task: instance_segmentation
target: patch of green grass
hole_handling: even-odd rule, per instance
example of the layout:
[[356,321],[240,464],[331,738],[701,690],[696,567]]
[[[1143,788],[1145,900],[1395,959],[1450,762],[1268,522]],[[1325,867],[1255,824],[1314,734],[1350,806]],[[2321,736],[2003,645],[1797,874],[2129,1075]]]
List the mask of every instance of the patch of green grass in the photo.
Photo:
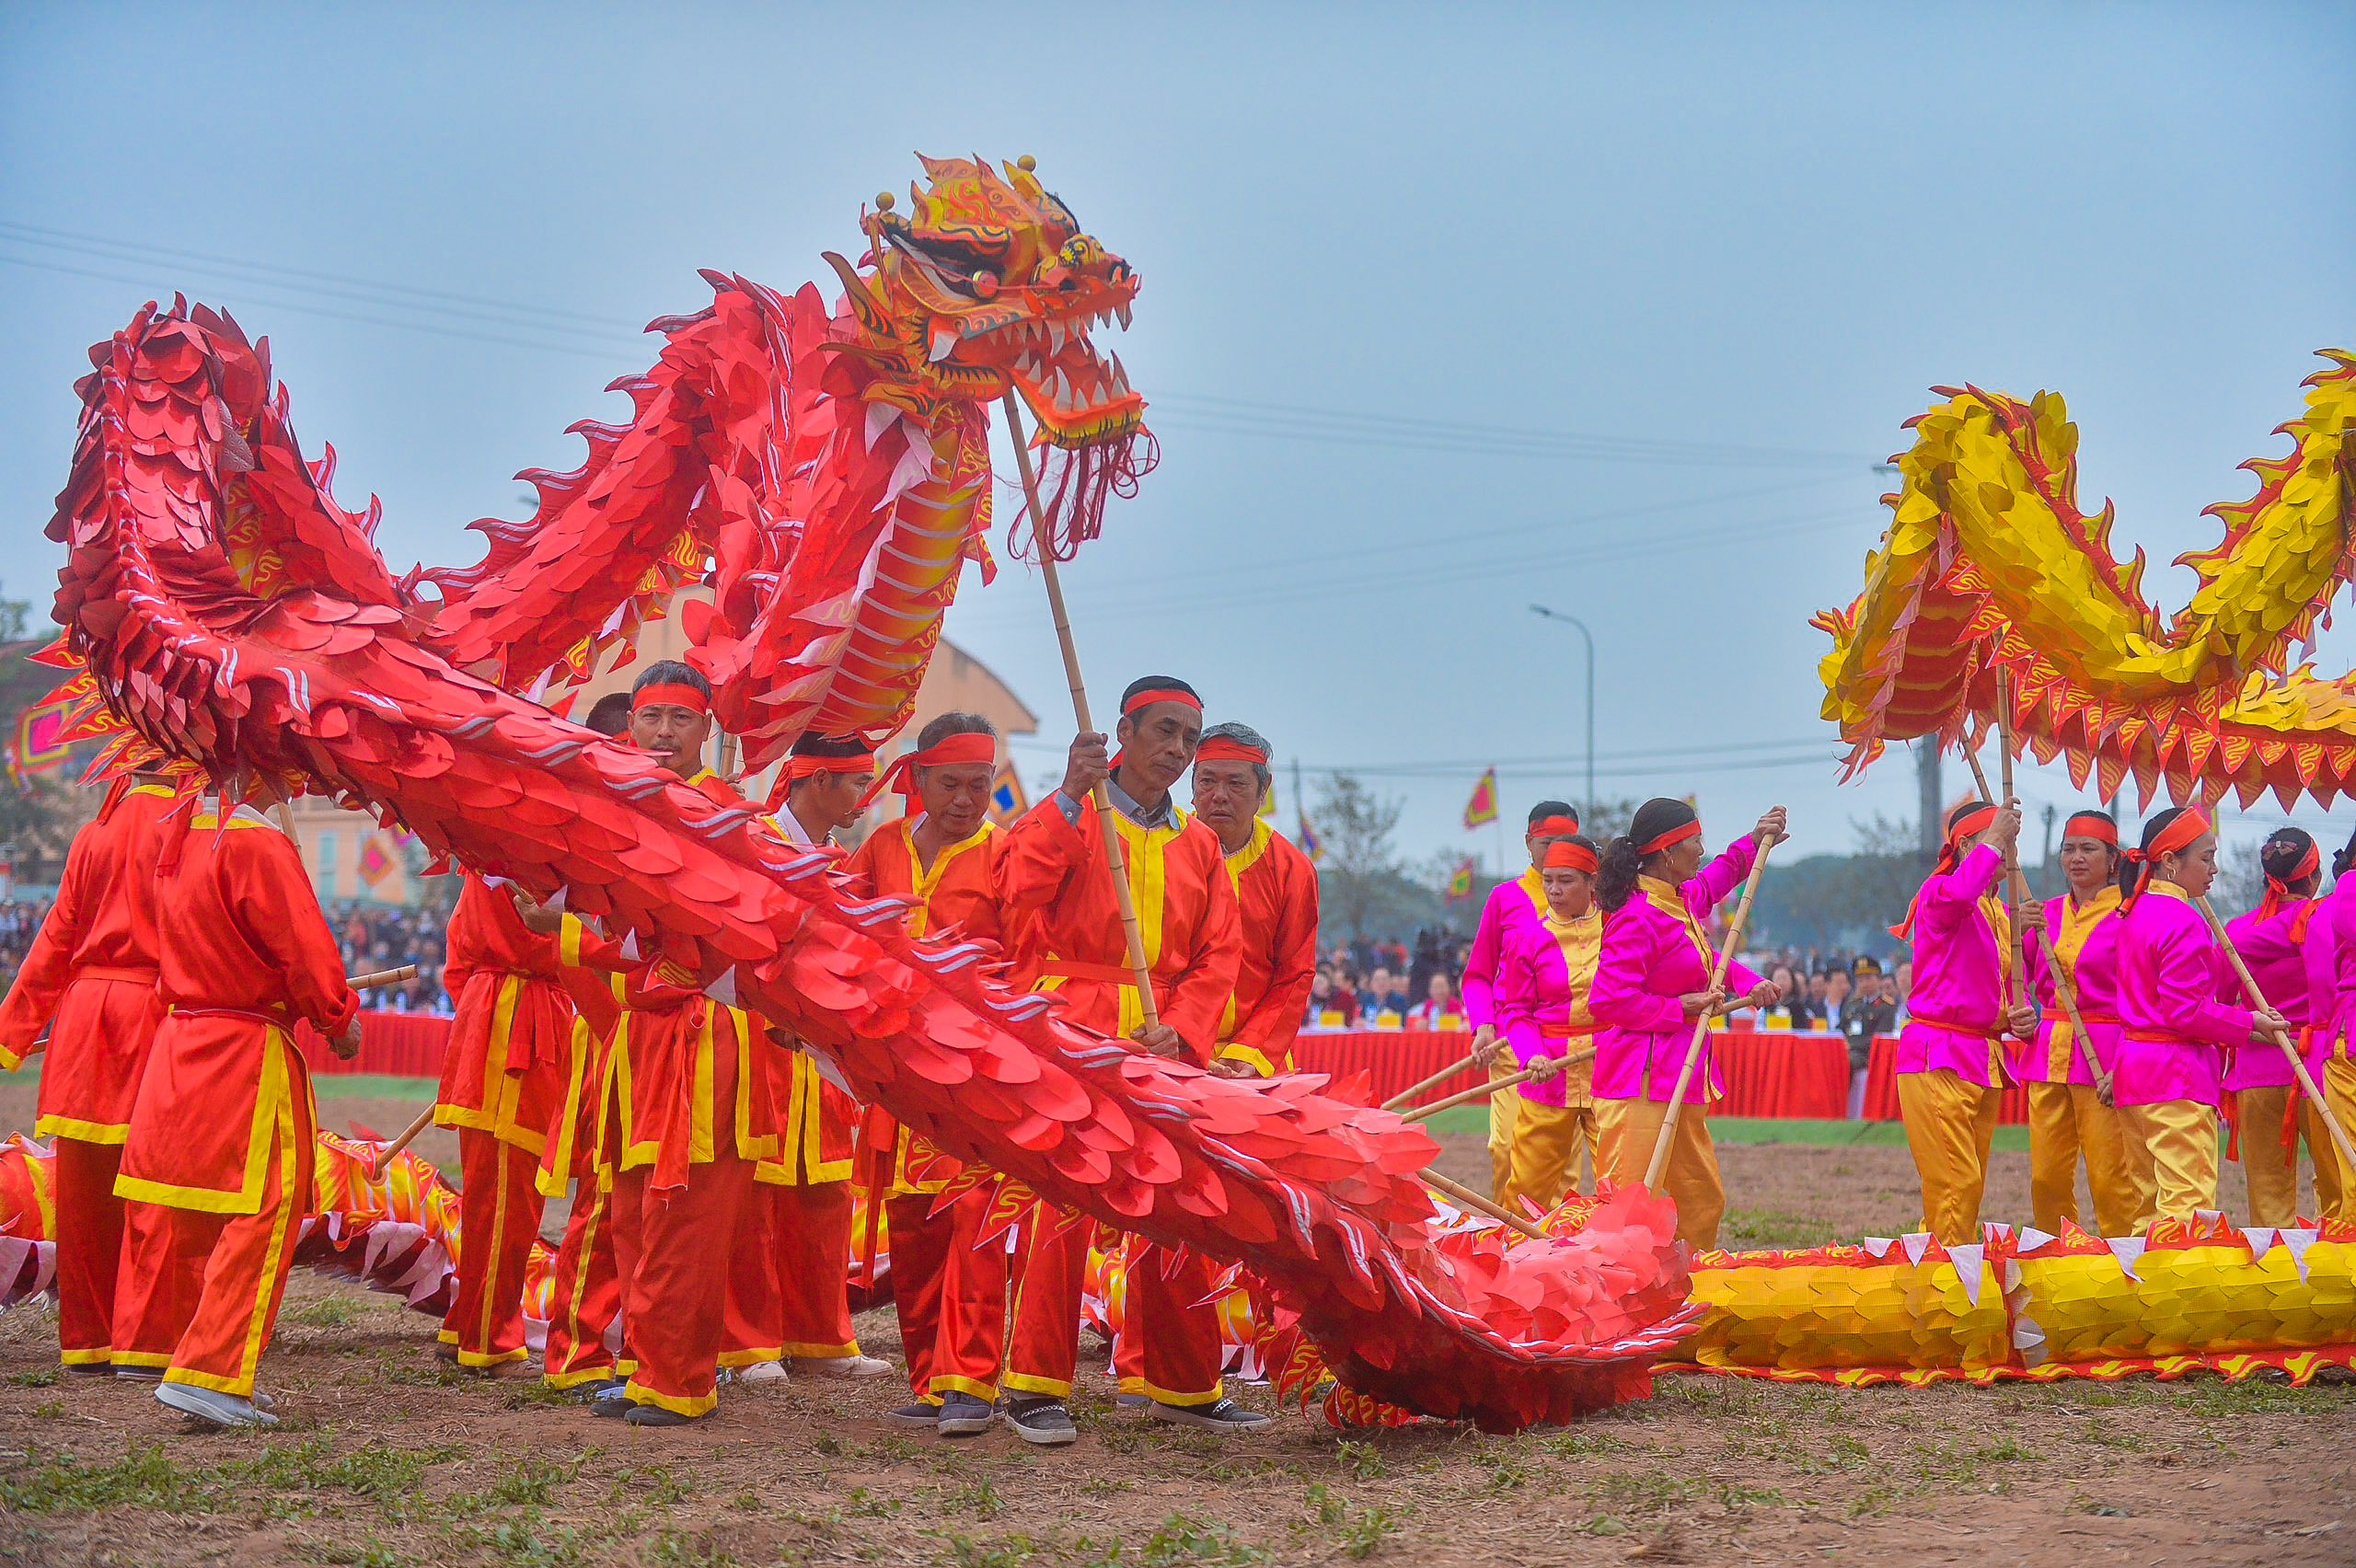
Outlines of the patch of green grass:
[[1710,1494],[1710,1484],[1698,1479],[1671,1476],[1656,1471],[1626,1472],[1613,1471],[1598,1478],[1588,1489],[1591,1501],[1627,1514],[1645,1515],[1656,1514]]
[[1482,1449],[1476,1457],[1488,1473],[1487,1490],[1494,1494],[1502,1494],[1519,1488],[1527,1482],[1530,1476],[1530,1467],[1521,1454],[1511,1447],[1500,1445],[1492,1445]]
[[325,1296],[303,1303],[281,1316],[301,1325],[321,1328],[338,1328],[349,1326],[363,1315],[364,1309],[361,1303],[349,1297],[339,1294]]
[[2100,1446],[2131,1451],[2141,1449],[2143,1445],[2140,1435],[2131,1430],[2121,1430],[2101,1416],[2090,1416],[2085,1421],[2084,1435],[2087,1440]]
[[1582,1458],[1627,1451],[1631,1445],[1624,1439],[1604,1431],[1562,1433],[1543,1438],[1541,1445],[1549,1454],[1560,1458]]
[[1388,1466],[1380,1449],[1371,1442],[1345,1440],[1338,1443],[1336,1452],[1341,1464],[1357,1479],[1362,1481],[1377,1478],[1385,1473]]
[[660,1506],[672,1506],[685,1502],[695,1494],[692,1484],[675,1476],[666,1466],[653,1465],[638,1467],[622,1472],[617,1482],[616,1499],[633,1494],[644,1502]]
[[548,1505],[554,1501],[557,1489],[576,1478],[583,1463],[583,1456],[574,1456],[569,1462],[545,1459],[528,1456],[521,1459],[510,1475],[491,1488],[490,1495],[496,1502],[506,1505]]
[[1306,1527],[1322,1534],[1352,1560],[1374,1555],[1399,1527],[1402,1512],[1381,1505],[1354,1509],[1345,1498],[1322,1483],[1311,1482],[1306,1489],[1305,1501],[1309,1516]]
[[1775,1209],[1728,1209],[1722,1221],[1721,1245],[1730,1251],[1774,1249],[1796,1250],[1818,1247],[1843,1239],[1838,1228],[1809,1216]]
[[456,1456],[456,1448],[405,1449],[373,1442],[339,1453],[321,1436],[296,1443],[270,1443],[252,1455],[208,1467],[184,1467],[167,1457],[161,1445],[133,1445],[113,1462],[87,1461],[72,1454],[55,1454],[0,1477],[0,1506],[29,1513],[75,1512],[127,1507],[150,1507],[176,1513],[214,1513],[251,1506],[256,1493],[351,1493],[397,1512],[409,1506],[421,1492],[425,1470]]
[[1169,1568],[1172,1565],[1207,1564],[1218,1568],[1242,1568],[1269,1560],[1269,1552],[1236,1539],[1228,1524],[1173,1511],[1149,1537],[1138,1560],[1151,1568]]
[[435,1078],[382,1074],[319,1074],[316,1085],[319,1099],[384,1099],[417,1101],[432,1101],[439,1091],[439,1080]]
[[1792,1459],[1793,1467],[1804,1475],[1817,1475],[1855,1470],[1869,1462],[1872,1457],[1868,1447],[1856,1437],[1836,1433],[1829,1441],[1826,1451],[1821,1457],[1801,1454]]
[[52,1365],[6,1376],[5,1382],[11,1386],[39,1388],[52,1387],[60,1381],[61,1367]]
[[[1050,1544],[1042,1543],[1026,1535],[1015,1534],[983,1542],[952,1534],[939,1560],[952,1568],[1022,1568],[1055,1550]],[[1101,1562],[1117,1561],[1117,1545],[1109,1557],[1096,1559]],[[1084,1549],[1089,1544],[1083,1539],[1080,1544]]]
[[35,1406],[31,1412],[33,1418],[40,1420],[56,1420],[62,1418],[64,1412],[63,1401],[50,1401]]
[[[1852,1121],[1841,1119],[1727,1117],[1712,1115],[1709,1126],[1715,1142],[1722,1144],[1784,1144],[1820,1147],[1905,1147],[1903,1125],[1897,1122]],[[1486,1106],[1475,1104],[1444,1110],[1424,1121],[1431,1132],[1485,1135],[1487,1124]],[[2017,1152],[2027,1149],[2027,1126],[2006,1125],[1996,1128],[1992,1147]]]
[[462,1527],[452,1534],[454,1544],[514,1568],[573,1568],[591,1560],[591,1553],[604,1540],[603,1532],[582,1528],[550,1526],[532,1510],[521,1517],[479,1527]]
[[[1959,1443],[1915,1444],[1914,1473],[1923,1482],[1958,1484],[1976,1488],[1983,1486],[1983,1469],[1989,1465],[2037,1460],[2040,1457],[2008,1438],[1967,1448]],[[2001,1480],[1993,1484],[2000,1489],[2005,1484]]]
[[410,1568],[417,1560],[407,1556],[371,1537],[359,1543],[317,1541],[309,1543],[304,1549],[318,1561],[342,1568]]
[[1080,1490],[1090,1497],[1107,1498],[1132,1490],[1136,1483],[1130,1480],[1099,1475],[1083,1483]]
[[678,1564],[685,1568],[737,1568],[739,1561],[734,1555],[714,1543],[708,1535],[693,1536],[667,1528],[657,1539],[653,1551],[653,1561],[664,1564]]
[[1874,1482],[1865,1486],[1853,1502],[1850,1510],[1853,1516],[1865,1516],[1888,1512],[1903,1495],[1903,1490],[1890,1482]]
[[941,1507],[947,1512],[967,1515],[985,1520],[995,1518],[1004,1508],[1003,1499],[993,1482],[986,1477],[944,1493],[941,1498]]

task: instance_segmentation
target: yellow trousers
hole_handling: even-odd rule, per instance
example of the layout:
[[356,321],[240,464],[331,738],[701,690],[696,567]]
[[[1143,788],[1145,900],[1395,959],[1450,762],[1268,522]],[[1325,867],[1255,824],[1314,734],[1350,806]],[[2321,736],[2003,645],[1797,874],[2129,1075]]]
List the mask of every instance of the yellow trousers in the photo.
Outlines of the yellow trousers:
[[1512,1213],[1521,1213],[1515,1201],[1525,1196],[1542,1212],[1551,1212],[1577,1182],[1582,1148],[1600,1170],[1600,1157],[1595,1113],[1588,1104],[1554,1108],[1512,1093],[1521,1101],[1516,1110],[1509,1180],[1498,1201]]
[[2281,1134],[2286,1108],[2294,1090],[2290,1085],[2242,1089],[2237,1091],[2238,1155],[2245,1172],[2250,1225],[2278,1228],[2291,1224],[2297,1216],[2297,1138],[2286,1148]]
[[2137,1190],[2138,1206],[2131,1228],[2139,1234],[2160,1217],[2189,1222],[2197,1209],[2215,1208],[2220,1147],[2218,1118],[2214,1108],[2200,1101],[2181,1100],[2118,1108],[2131,1174]]
[[[1502,1205],[1510,1184],[1516,1124],[1522,1099],[1516,1089],[1493,1090],[1488,1098],[1489,1116],[1488,1150],[1492,1165],[1492,1196]],[[1514,1075],[1521,1069],[1510,1050],[1501,1050],[1490,1069],[1491,1082]]]
[[2117,1113],[2102,1103],[2094,1086],[2031,1081],[2027,1086],[2030,1151],[2030,1188],[2033,1222],[2038,1228],[2059,1235],[2064,1223],[2084,1227],[2077,1197],[2077,1170],[2082,1154],[2087,1175],[2096,1232],[2105,1236],[2126,1236],[2137,1207],[2137,1191],[2128,1169]]
[[[2356,1221],[2356,1173],[2341,1157],[2316,1107],[2311,1101],[2304,1105],[2306,1136],[2315,1165],[2315,1178],[2319,1216],[2336,1217],[2345,1221]],[[2356,1057],[2335,1056],[2327,1060],[2317,1081],[2326,1101],[2344,1128],[2356,1135]]]
[[1974,1243],[1981,1239],[1980,1215],[1992,1136],[2000,1111],[2001,1091],[1976,1084],[1948,1068],[1897,1074],[1898,1093],[1907,1142],[1918,1171],[1923,1199],[1923,1226],[1944,1245]]
[[[1705,1113],[1700,1104],[1688,1104],[1679,1118],[1661,1186],[1677,1208],[1679,1236],[1697,1250],[1715,1248],[1725,1204],[1723,1188]],[[1669,1107],[1665,1101],[1597,1098],[1592,1108],[1597,1129],[1598,1175],[1623,1184],[1642,1182]]]

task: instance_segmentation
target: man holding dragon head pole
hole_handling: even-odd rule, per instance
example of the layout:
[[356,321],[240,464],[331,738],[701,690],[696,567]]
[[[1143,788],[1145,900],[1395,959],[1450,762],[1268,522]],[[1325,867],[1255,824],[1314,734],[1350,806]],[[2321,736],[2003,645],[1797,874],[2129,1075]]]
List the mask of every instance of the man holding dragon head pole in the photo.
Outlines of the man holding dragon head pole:
[[[1193,762],[1202,731],[1200,697],[1175,676],[1147,676],[1124,691],[1116,733],[1120,750],[1108,758],[1104,734],[1084,731],[1072,740],[1063,784],[1009,830],[998,883],[1007,926],[1035,987],[1062,995],[1074,1020],[1155,1054],[1207,1066],[1237,981],[1241,940],[1236,897],[1218,835],[1177,810],[1171,790]],[[1065,1404],[1076,1363],[1080,1287],[1090,1228],[1039,1208],[1026,1228],[1005,1378],[1010,1424],[1027,1441],[1054,1447],[1077,1437]],[[1191,1253],[1172,1270],[1149,1251],[1131,1274],[1131,1312],[1144,1343],[1143,1385],[1158,1418],[1224,1432],[1257,1429],[1268,1420],[1225,1399],[1219,1378],[1221,1349],[1216,1313],[1200,1305],[1211,1286],[1207,1263]],[[1103,837],[1091,792],[1104,783],[1124,856],[1158,1018],[1151,1024],[1131,971]]]

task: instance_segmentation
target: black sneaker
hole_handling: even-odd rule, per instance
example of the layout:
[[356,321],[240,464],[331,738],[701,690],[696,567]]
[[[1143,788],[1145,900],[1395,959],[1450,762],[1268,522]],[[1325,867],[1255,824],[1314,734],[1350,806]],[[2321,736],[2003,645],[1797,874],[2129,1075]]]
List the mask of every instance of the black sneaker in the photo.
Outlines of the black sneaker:
[[1052,1396],[1017,1396],[1007,1401],[1003,1408],[1008,1424],[1023,1441],[1036,1446],[1056,1447],[1069,1445],[1077,1440],[1077,1427],[1062,1401]]
[[1117,1395],[1115,1402],[1118,1407],[1124,1409],[1142,1409],[1153,1402],[1149,1396],[1141,1393],[1125,1392]]
[[1182,1406],[1155,1401],[1150,1413],[1154,1419],[1225,1434],[1240,1434],[1262,1431],[1274,1424],[1272,1416],[1244,1407],[1229,1399],[1223,1398],[1209,1405]]
[[894,1408],[884,1416],[886,1421],[906,1426],[931,1428],[936,1425],[940,1418],[941,1407],[923,1401]]
[[600,1417],[624,1417],[635,1407],[627,1396],[627,1379],[619,1379],[613,1382],[597,1386],[588,1401],[591,1414]]
[[653,1404],[637,1403],[630,1406],[625,1418],[629,1425],[636,1426],[669,1427],[683,1426],[703,1419],[703,1416],[691,1416]]
[[936,1429],[942,1437],[975,1435],[987,1431],[996,1413],[990,1403],[970,1394],[953,1390],[945,1395],[943,1402],[937,1410]]

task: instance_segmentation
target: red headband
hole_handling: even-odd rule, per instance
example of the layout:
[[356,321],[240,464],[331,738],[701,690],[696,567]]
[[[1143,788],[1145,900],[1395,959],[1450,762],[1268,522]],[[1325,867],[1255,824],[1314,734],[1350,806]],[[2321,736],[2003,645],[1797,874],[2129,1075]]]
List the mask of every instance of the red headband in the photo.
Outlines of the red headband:
[[630,700],[633,713],[646,707],[657,705],[677,706],[687,709],[699,715],[709,715],[711,702],[708,694],[689,685],[671,682],[652,682],[634,689]]
[[2080,836],[2096,839],[2115,848],[2119,847],[2115,823],[2106,816],[2089,813],[2073,813],[2064,823],[2063,836]]
[[2186,808],[2132,858],[2142,862],[2143,868],[2138,876],[2132,891],[2122,903],[2121,914],[2131,907],[2151,881],[2160,857],[2183,849],[2211,830],[2211,823],[2198,808]]
[[1651,855],[1692,837],[1698,836],[1702,831],[1698,817],[1691,819],[1636,846],[1636,852],[1640,857]]
[[1179,688],[1147,688],[1134,694],[1124,700],[1121,709],[1122,717],[1127,717],[1146,706],[1164,701],[1181,703],[1199,712],[1202,707],[1200,699],[1194,693]]
[[846,755],[793,755],[789,759],[783,776],[791,781],[825,774],[849,774],[868,771],[874,767],[872,753],[862,752]]
[[918,795],[913,770],[941,766],[995,763],[997,751],[997,736],[988,733],[961,732],[945,737],[930,747],[905,753],[885,768],[863,794],[859,804],[863,808],[888,788],[895,788],[911,812]]
[[[1998,808],[1991,804],[1982,804],[1951,821],[1931,874],[1934,880],[1953,870],[1958,862],[1958,847],[1962,841],[1985,830],[1995,819]],[[1900,923],[1887,928],[1901,940],[1910,940],[1921,897],[1919,890]]]
[[1994,821],[1998,808],[1992,805],[1983,805],[1967,813],[1951,822],[1947,829],[1946,843],[1950,847],[1986,830]]
[[2310,842],[2300,860],[2292,867],[2286,879],[2279,879],[2269,873],[2265,877],[2266,889],[2257,912],[2260,919],[2275,915],[2292,893],[2292,885],[2316,874],[2320,868],[2317,847]]
[[1266,752],[1231,737],[1219,736],[1203,740],[1196,753],[1195,762],[1233,760],[1243,761],[1265,767],[1270,761]]
[[1541,818],[1530,824],[1526,831],[1526,836],[1557,837],[1576,834],[1578,830],[1578,820],[1575,814],[1553,813]]
[[1599,870],[1599,861],[1595,851],[1588,846],[1568,838],[1560,838],[1549,845],[1544,860],[1544,869],[1567,868],[1593,874]]

